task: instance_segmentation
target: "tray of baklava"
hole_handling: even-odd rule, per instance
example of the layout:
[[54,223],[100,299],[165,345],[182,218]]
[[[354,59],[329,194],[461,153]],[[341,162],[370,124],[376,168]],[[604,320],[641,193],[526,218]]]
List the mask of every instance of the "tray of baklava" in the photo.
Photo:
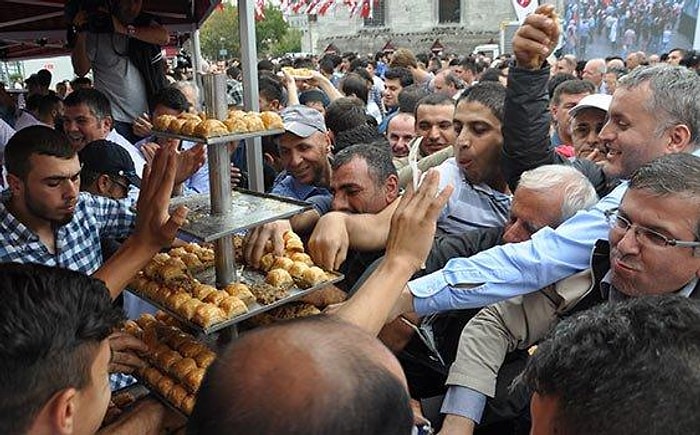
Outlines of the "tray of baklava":
[[158,253],[131,282],[127,290],[170,314],[188,328],[197,333],[209,334],[286,304],[344,278],[342,274],[326,271],[315,265],[308,254],[304,252],[303,244],[296,234],[289,232],[285,234],[285,255],[277,256],[268,252],[261,259],[261,268],[256,270],[242,265],[242,237],[234,236],[234,255],[241,267],[238,271],[238,281],[218,289],[212,284],[215,280],[213,249],[194,243],[172,249],[167,253]]
[[284,128],[281,117],[277,113],[269,111],[259,112],[248,112],[240,110],[229,110],[225,120],[207,118],[205,114],[184,113],[178,116],[170,115],[162,115],[154,119],[153,128],[153,134],[156,136],[172,138],[194,142],[200,142],[210,145],[222,143],[235,142],[246,138],[283,134]]

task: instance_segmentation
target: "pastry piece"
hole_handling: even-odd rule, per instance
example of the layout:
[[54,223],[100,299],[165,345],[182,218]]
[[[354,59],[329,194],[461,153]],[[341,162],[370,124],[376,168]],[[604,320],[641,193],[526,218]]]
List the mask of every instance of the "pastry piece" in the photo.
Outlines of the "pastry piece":
[[203,269],[204,265],[197,255],[193,253],[185,253],[180,257],[190,271],[196,272]]
[[174,248],[169,251],[168,254],[173,257],[182,257],[182,255],[189,253],[184,247],[180,246],[181,247]]
[[200,353],[203,349],[203,345],[193,341],[184,343],[178,347],[178,350],[181,355],[186,358],[193,358]]
[[194,120],[199,122],[203,121],[203,117],[202,119],[198,114],[187,112],[182,112],[178,117],[179,119],[190,120]]
[[182,379],[183,383],[191,392],[196,393],[200,386],[204,376],[205,372],[204,368],[196,367],[192,370]]
[[292,230],[287,230],[283,235],[283,239],[285,243],[289,240],[292,239],[294,239],[301,240],[300,236],[297,234]]
[[251,292],[248,286],[242,283],[231,283],[223,290],[230,295],[236,297],[246,304],[246,306],[249,306],[255,302],[255,296]]
[[186,252],[197,254],[203,249],[199,244],[195,243],[188,243],[180,247]]
[[208,303],[204,303],[195,311],[195,315],[193,316],[192,321],[205,328],[208,328],[214,324],[226,320],[226,317],[224,313],[220,308],[215,305]]
[[190,371],[197,368],[197,365],[194,359],[190,358],[183,358],[171,367],[170,371],[178,380],[183,380]]
[[194,395],[188,395],[183,401],[181,405],[181,409],[185,412],[185,414],[189,415],[192,413],[195,403],[196,399]]
[[162,377],[154,387],[164,396],[167,397],[171,389],[174,387],[175,383],[170,377],[166,376],[162,376]]
[[156,301],[162,302],[166,301],[171,295],[176,293],[175,291],[170,288],[166,286],[161,285],[157,289],[152,296]]
[[301,317],[307,317],[312,315],[316,315],[322,313],[314,306],[309,304],[303,303],[290,303],[276,309],[271,312],[271,314],[281,320],[291,319]]
[[187,390],[183,386],[179,385],[174,385],[166,395],[166,397],[170,403],[172,403],[176,408],[181,408],[183,402],[189,394]]
[[177,352],[173,350],[169,350],[158,355],[157,362],[158,366],[165,371],[170,371],[171,367],[172,367],[182,359],[181,355]]
[[264,282],[258,282],[250,287],[251,292],[253,293],[255,297],[257,302],[263,305],[268,305],[274,302],[287,296],[287,292],[286,289],[272,286]]
[[194,358],[197,363],[199,367],[206,370],[211,364],[215,360],[216,354],[209,350],[205,349],[195,356]]
[[320,268],[316,266],[312,266],[304,273],[302,281],[302,285],[305,287],[312,287],[328,279],[324,271]]
[[140,271],[132,280],[129,284],[129,287],[133,289],[138,291],[142,291],[143,288],[149,281]]
[[172,115],[164,114],[164,115],[157,116],[153,122],[153,129],[160,131],[167,131],[171,122],[177,118]]
[[299,261],[294,261],[292,267],[288,271],[294,280],[294,281],[298,283],[303,282],[303,277],[305,272],[309,269],[309,265],[303,262]]
[[267,271],[271,270],[274,263],[276,259],[276,256],[272,253],[268,253],[263,255],[260,259],[259,264],[260,262],[260,269],[267,272]]
[[246,124],[249,132],[260,131],[265,130],[266,128],[263,121],[260,116],[256,113],[249,113],[243,118]]
[[267,274],[265,280],[266,283],[275,287],[287,289],[295,284],[290,274],[286,270],[282,269],[271,269]]
[[303,242],[299,239],[290,238],[290,239],[286,241],[285,246],[285,251],[292,252],[304,252],[304,249]]
[[284,129],[283,122],[279,114],[271,111],[265,111],[260,114],[261,120],[262,120],[266,130],[279,129]]
[[215,291],[210,293],[207,297],[203,299],[203,301],[209,303],[219,306],[219,305],[225,298],[230,297],[226,292],[217,290]]
[[186,342],[192,339],[189,335],[182,332],[179,332],[167,338],[167,343],[171,348],[176,350]]
[[294,261],[289,258],[283,257],[277,257],[274,262],[272,266],[272,269],[282,269],[287,271],[291,268],[294,263]]
[[210,248],[203,248],[197,253],[198,259],[202,262],[204,267],[206,267],[210,266],[214,264],[215,257],[214,250]]
[[218,120],[214,119],[209,119],[199,124],[195,129],[194,134],[196,136],[205,138],[210,137],[220,136],[228,134],[228,129],[224,123]]
[[176,134],[181,134],[183,125],[188,121],[180,118],[176,118],[171,121],[168,126],[167,131]]
[[288,257],[291,259],[296,262],[302,262],[308,265],[309,266],[314,266],[314,264],[311,258],[308,254],[301,252],[294,252]]
[[217,292],[216,288],[209,285],[203,284],[198,284],[193,287],[192,293],[194,297],[201,300],[205,300],[210,294]]
[[159,381],[163,378],[163,374],[160,371],[153,367],[146,367],[142,374],[143,379],[148,383],[154,387],[158,385]]
[[157,321],[153,315],[149,314],[142,314],[136,321],[136,322],[143,330],[147,329],[151,326],[156,325]]
[[224,121],[225,126],[226,126],[229,133],[234,134],[246,133],[249,131],[247,124],[243,118],[229,118]]
[[223,311],[227,318],[231,318],[239,315],[244,314],[248,311],[246,304],[238,298],[233,296],[227,296],[218,304],[219,308]]
[[187,136],[194,136],[195,134],[195,130],[196,130],[198,126],[202,121],[197,117],[197,119],[190,119],[185,122],[182,126],[181,130],[181,134]]
[[142,287],[141,292],[147,296],[152,298],[156,298],[156,294],[158,291],[160,287],[159,283],[155,281],[150,280]]
[[185,302],[189,301],[192,297],[188,294],[184,292],[177,292],[179,293],[174,293],[169,296],[165,301],[166,306],[176,312]]
[[238,109],[231,109],[228,111],[227,118],[230,119],[239,119],[243,118],[246,114],[246,112]]
[[178,314],[189,320],[192,320],[197,308],[202,305],[201,301],[195,298],[193,298],[183,304],[178,311]]
[[129,320],[125,322],[123,330],[128,334],[129,334],[136,337],[141,337],[144,331],[143,330],[136,322],[132,320]]

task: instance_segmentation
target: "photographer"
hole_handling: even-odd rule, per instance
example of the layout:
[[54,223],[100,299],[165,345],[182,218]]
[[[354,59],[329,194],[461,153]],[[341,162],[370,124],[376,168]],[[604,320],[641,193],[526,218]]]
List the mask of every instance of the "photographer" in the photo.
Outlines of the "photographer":
[[78,2],[75,15],[70,13],[70,7],[76,8],[76,3],[67,4],[67,14],[73,24],[75,35],[72,59],[75,74],[82,77],[92,69],[95,88],[105,93],[111,101],[116,130],[133,143],[138,139],[132,132],[132,121],[148,111],[148,97],[154,95],[165,83],[165,77],[160,60],[160,45],[167,43],[169,37],[166,29],[151,16],[141,12],[142,0],[83,0]]

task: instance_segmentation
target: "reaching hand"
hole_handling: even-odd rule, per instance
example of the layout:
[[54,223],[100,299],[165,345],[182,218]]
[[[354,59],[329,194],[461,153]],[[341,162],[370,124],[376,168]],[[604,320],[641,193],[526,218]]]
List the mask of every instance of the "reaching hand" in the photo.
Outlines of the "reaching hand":
[[157,144],[152,142],[148,142],[141,146],[141,153],[145,159],[148,164],[152,164],[154,158],[157,151],[161,147]]
[[410,265],[416,271],[421,269],[431,249],[436,228],[436,221],[441,211],[447,202],[453,190],[451,185],[446,186],[442,191],[438,193],[439,181],[439,173],[433,169],[427,172],[417,191],[413,193],[413,187],[409,186],[393,216],[385,254],[387,261],[396,261],[400,263]]
[[346,260],[349,247],[349,236],[344,221],[344,214],[339,212],[331,212],[321,217],[317,223],[311,236],[308,243],[308,250],[309,254],[317,265],[327,270],[338,270]]
[[142,137],[146,137],[151,135],[153,126],[148,115],[144,113],[144,114],[138,117],[134,120],[132,129],[135,135]]
[[205,148],[203,143],[200,143],[195,146],[185,151],[177,153],[178,159],[177,173],[175,179],[175,184],[179,184],[183,182],[193,175],[205,162]]
[[271,244],[273,254],[280,256],[283,255],[285,245],[283,236],[285,232],[292,230],[289,220],[278,220],[255,228],[248,233],[244,242],[244,257],[247,264],[251,265],[255,268],[259,268],[259,261]]
[[126,333],[119,332],[112,334],[109,338],[109,343],[112,353],[110,362],[109,371],[112,373],[118,372],[123,373],[130,373],[137,369],[145,366],[144,361],[139,358],[138,354],[142,354],[148,351],[148,347],[140,340]]
[[558,42],[560,31],[553,5],[542,5],[537,8],[534,14],[529,15],[525,20],[521,27],[517,30],[514,36],[512,45],[517,64],[519,67],[538,70],[546,57],[551,53],[556,46]]
[[138,210],[135,230],[133,236],[146,245],[157,250],[170,244],[174,238],[180,226],[184,223],[188,210],[183,206],[178,207],[171,215],[168,211],[171,193],[173,189],[178,157],[175,145],[167,145],[157,151],[152,163],[144,168],[143,177],[137,205]]

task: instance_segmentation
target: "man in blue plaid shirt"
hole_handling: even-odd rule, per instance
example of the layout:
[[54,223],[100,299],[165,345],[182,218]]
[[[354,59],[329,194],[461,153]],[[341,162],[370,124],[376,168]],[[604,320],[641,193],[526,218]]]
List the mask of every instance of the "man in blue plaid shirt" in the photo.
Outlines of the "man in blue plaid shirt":
[[[33,126],[16,133],[7,144],[5,158],[9,188],[0,197],[0,262],[38,263],[70,269],[93,275],[105,282],[113,298],[117,296],[135,273],[162,247],[170,243],[187,212],[180,210],[170,217],[167,207],[174,180],[177,157],[174,147],[165,148],[153,164],[149,177],[152,181],[144,180],[139,199],[140,211],[138,220],[130,208],[134,201],[127,199],[118,201],[79,192],[81,166],[77,155],[64,135],[46,127]],[[144,344],[130,337],[116,336],[111,341],[114,364],[123,371],[143,363],[128,350],[145,351]],[[134,230],[133,234],[124,244],[103,266],[100,237],[127,237]],[[124,378],[114,380],[112,386],[117,388]]]

